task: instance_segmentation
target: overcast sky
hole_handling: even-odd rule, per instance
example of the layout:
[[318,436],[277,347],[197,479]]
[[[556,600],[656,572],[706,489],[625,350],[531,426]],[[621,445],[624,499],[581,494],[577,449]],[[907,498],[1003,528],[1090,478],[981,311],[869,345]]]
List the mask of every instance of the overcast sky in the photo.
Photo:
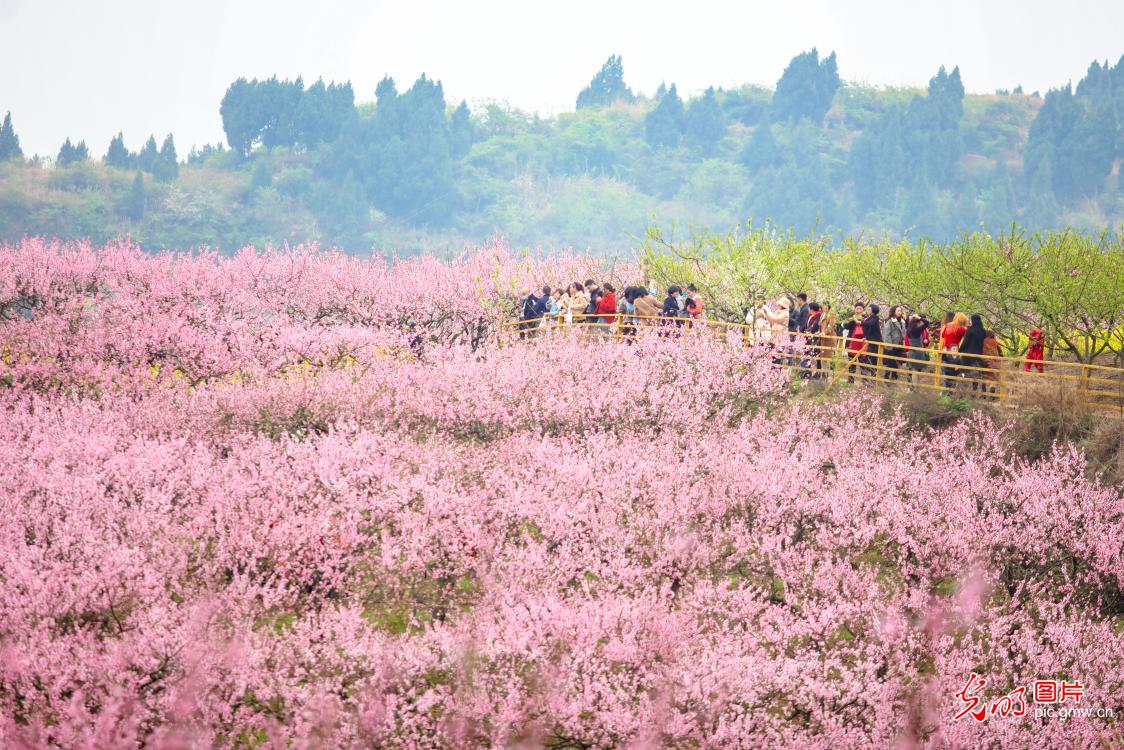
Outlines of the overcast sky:
[[173,133],[182,156],[193,145],[224,140],[218,106],[227,85],[238,76],[350,80],[360,101],[372,99],[375,83],[388,72],[403,90],[422,72],[443,82],[448,101],[494,99],[546,113],[572,108],[576,95],[611,53],[622,54],[627,80],[634,90],[651,93],[661,81],[676,82],[683,93],[749,82],[773,85],[792,55],[812,47],[837,52],[842,78],[875,84],[924,85],[940,65],[959,65],[968,92],[987,92],[1022,84],[1028,93],[1079,80],[1093,59],[1116,61],[1124,51],[1124,1],[950,0],[920,4],[900,0],[676,1],[615,2],[604,0],[545,3],[532,0],[429,0],[310,2],[306,0],[0,0],[0,114],[10,109],[25,153],[55,154],[64,138],[85,139],[95,155],[103,155],[111,135],[122,129],[132,150],[151,134]]

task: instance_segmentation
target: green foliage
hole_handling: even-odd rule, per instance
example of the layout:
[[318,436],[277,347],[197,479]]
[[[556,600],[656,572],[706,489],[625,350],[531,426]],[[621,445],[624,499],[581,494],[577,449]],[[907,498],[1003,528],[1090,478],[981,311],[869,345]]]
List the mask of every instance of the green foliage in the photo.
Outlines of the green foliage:
[[146,199],[143,176],[138,170],[135,174],[129,194],[124,206],[124,213],[127,218],[134,222],[139,222],[144,216]]
[[161,182],[171,182],[177,178],[179,171],[179,166],[172,134],[168,134],[165,139],[151,169],[154,179]]
[[68,137],[61,147],[56,160],[56,166],[65,167],[72,164],[88,160],[89,156],[88,149],[84,141],[79,141],[77,145],[72,144]]
[[450,156],[454,159],[460,159],[467,155],[476,139],[475,128],[471,119],[471,115],[466,102],[462,100],[451,116],[449,122],[449,146]]
[[1078,83],[1076,94],[1070,86],[1047,92],[1043,106],[1030,128],[1025,157],[1027,183],[1043,202],[1055,200],[1065,206],[1099,195],[1124,141],[1124,55],[1115,66],[1093,62],[1085,78]]
[[771,123],[766,119],[755,128],[751,137],[743,148],[740,155],[741,161],[748,169],[755,172],[761,169],[774,166],[780,163],[780,153],[772,131]]
[[1095,235],[1071,230],[1028,235],[1017,229],[1001,236],[975,233],[938,246],[924,239],[870,242],[852,238],[837,244],[823,236],[798,237],[769,226],[758,230],[748,225],[723,233],[696,231],[682,241],[655,226],[649,228],[641,256],[646,276],[661,285],[696,283],[717,315],[740,321],[760,297],[805,291],[821,302],[833,302],[837,310],[850,299],[865,299],[887,305],[901,303],[936,320],[948,310],[984,313],[986,324],[1011,344],[1007,351],[1016,354],[1030,328],[1040,325],[1048,338],[1079,362],[1090,362],[1107,351],[1124,357],[1124,344],[1118,332],[1124,323],[1124,232]]
[[136,166],[141,170],[145,172],[152,173],[159,158],[159,153],[154,135],[150,135],[144,146],[136,157]]
[[677,146],[682,139],[686,123],[686,115],[683,103],[677,92],[674,82],[654,108],[645,117],[645,139],[650,145],[672,147]]
[[[613,56],[591,84],[579,110],[545,118],[491,102],[472,112],[465,102],[448,107],[440,83],[423,77],[402,94],[390,77],[378,83],[374,102],[356,106],[350,84],[240,79],[229,87],[219,109],[231,148],[206,145],[178,165],[171,141],[160,149],[154,136],[133,156],[118,133],[102,165],[72,163],[80,152],[73,144],[57,170],[35,170],[21,161],[9,115],[0,127],[0,233],[11,239],[32,232],[103,239],[125,231],[146,244],[236,246],[250,240],[313,239],[362,249],[383,242],[400,252],[454,248],[502,234],[515,244],[592,246],[605,253],[626,251],[651,217],[720,227],[751,216],[804,233],[812,231],[949,240],[982,227],[995,236],[1017,220],[1032,230],[1069,225],[1096,230],[1124,222],[1124,195],[1113,162],[1124,150],[1124,64],[1094,63],[1078,85],[1047,95],[965,95],[958,69],[936,71],[925,90],[839,84],[833,55],[821,60],[814,50],[792,60],[774,93],[765,87],[713,88],[687,104],[672,84],[639,103],[625,84],[620,57]],[[134,169],[152,174],[142,219],[126,223],[124,208]]]
[[0,163],[8,160],[22,158],[23,154],[20,147],[18,135],[15,134],[12,122],[10,111],[5,116],[2,125],[0,125]]
[[407,92],[397,95],[392,79],[384,79],[377,90],[378,103],[372,118],[352,121],[335,145],[334,171],[338,172],[350,163],[367,196],[376,207],[398,217],[421,224],[446,222],[455,207],[456,192],[453,185],[452,162],[449,146],[449,128],[442,85],[428,78],[423,74]]
[[354,96],[350,83],[325,85],[320,79],[306,90],[300,76],[295,81],[278,80],[275,76],[263,81],[240,78],[229,86],[219,107],[228,143],[235,152],[244,157],[259,143],[267,148],[280,146],[310,148],[335,140],[344,124],[355,115]]
[[717,99],[714,87],[709,87],[703,96],[692,101],[686,113],[684,132],[685,141],[705,154],[711,154],[725,133],[726,128],[725,115]]
[[133,157],[125,146],[123,138],[123,133],[119,132],[110,142],[104,161],[106,165],[120,169],[128,169],[132,167],[133,161]]
[[272,175],[268,165],[264,159],[258,159],[255,164],[251,174],[250,189],[254,191],[272,186]]
[[617,101],[632,102],[635,97],[624,81],[623,64],[620,56],[612,55],[606,62],[587,87],[582,90],[577,97],[576,108],[581,109],[589,107],[606,107]]
[[807,118],[815,123],[821,122],[829,108],[836,92],[841,84],[834,51],[821,62],[817,49],[794,56],[778,81],[772,103],[772,117],[778,122],[785,120],[794,121],[801,118]]

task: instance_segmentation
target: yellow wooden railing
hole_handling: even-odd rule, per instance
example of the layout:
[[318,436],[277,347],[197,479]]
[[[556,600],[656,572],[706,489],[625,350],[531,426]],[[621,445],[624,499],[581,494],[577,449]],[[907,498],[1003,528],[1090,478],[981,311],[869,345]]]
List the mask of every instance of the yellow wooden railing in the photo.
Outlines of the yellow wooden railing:
[[927,390],[952,395],[988,400],[1011,406],[1028,404],[1030,396],[1050,387],[1070,393],[1092,408],[1117,411],[1124,417],[1124,368],[1054,360],[1042,360],[1042,372],[1037,372],[1037,363],[1027,372],[1024,357],[965,355],[932,347],[893,346],[883,343],[872,345],[865,342],[856,354],[847,350],[852,340],[845,336],[773,334],[770,330],[757,331],[750,324],[715,320],[615,314],[608,325],[597,315],[574,315],[571,324],[554,317],[506,322],[499,330],[499,345],[540,337],[576,334],[626,340],[641,331],[654,329],[676,336],[713,336],[731,344],[768,346],[776,350],[775,362],[807,376],[831,381],[862,382]]

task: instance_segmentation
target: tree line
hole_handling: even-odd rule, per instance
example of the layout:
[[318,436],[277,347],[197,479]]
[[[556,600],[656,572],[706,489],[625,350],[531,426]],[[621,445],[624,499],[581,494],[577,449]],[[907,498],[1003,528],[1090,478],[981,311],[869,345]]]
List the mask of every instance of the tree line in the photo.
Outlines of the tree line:
[[[674,81],[646,97],[628,87],[622,57],[613,54],[577,95],[574,112],[546,119],[490,104],[471,112],[466,102],[448,103],[441,83],[422,74],[405,92],[388,76],[377,85],[372,103],[357,102],[351,83],[239,78],[229,86],[219,106],[227,143],[191,149],[186,164],[242,175],[248,191],[224,196],[224,200],[274,202],[273,215],[310,214],[328,241],[369,246],[376,228],[390,225],[479,236],[496,231],[512,233],[517,241],[593,241],[642,233],[652,213],[709,225],[731,224],[750,216],[793,228],[846,234],[869,229],[945,240],[981,227],[996,235],[1015,221],[1033,228],[1114,223],[1124,217],[1124,198],[1113,166],[1124,153],[1124,63],[1093,62],[1082,81],[1038,95],[1004,92],[994,97],[967,97],[959,68],[939,68],[923,91],[867,89],[842,83],[836,55],[811,50],[795,55],[773,87],[709,88],[693,97],[683,96]],[[181,165],[170,133],[160,147],[153,136],[134,154],[117,133],[102,160],[108,167],[148,174],[157,182],[175,182]],[[65,140],[54,162],[63,169],[92,160],[86,142]],[[23,158],[9,113],[0,129],[0,161]]]

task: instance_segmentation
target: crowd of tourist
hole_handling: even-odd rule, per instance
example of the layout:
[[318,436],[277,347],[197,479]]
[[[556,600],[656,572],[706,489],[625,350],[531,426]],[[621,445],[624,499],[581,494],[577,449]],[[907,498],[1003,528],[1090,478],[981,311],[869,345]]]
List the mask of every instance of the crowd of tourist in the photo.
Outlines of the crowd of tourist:
[[[789,350],[782,355],[790,365],[799,365],[807,378],[823,377],[828,363],[842,346],[850,378],[913,379],[921,373],[934,372],[939,351],[939,375],[945,388],[961,377],[974,381],[972,386],[993,393],[998,380],[1002,348],[995,331],[986,328],[981,315],[949,311],[938,324],[919,313],[907,314],[903,305],[891,305],[884,314],[880,304],[855,302],[847,319],[841,321],[830,304],[810,301],[803,292],[757,305],[746,314],[747,336]],[[641,285],[627,286],[619,296],[613,284],[590,279],[561,288],[543,287],[540,294],[526,288],[522,295],[521,336],[533,335],[539,328],[579,324],[601,333],[615,332],[629,338],[644,323],[688,328],[706,319],[705,301],[695,286],[670,285],[662,304],[653,290]],[[1044,372],[1044,335],[1038,327],[1028,333],[1030,343],[1023,369]]]

